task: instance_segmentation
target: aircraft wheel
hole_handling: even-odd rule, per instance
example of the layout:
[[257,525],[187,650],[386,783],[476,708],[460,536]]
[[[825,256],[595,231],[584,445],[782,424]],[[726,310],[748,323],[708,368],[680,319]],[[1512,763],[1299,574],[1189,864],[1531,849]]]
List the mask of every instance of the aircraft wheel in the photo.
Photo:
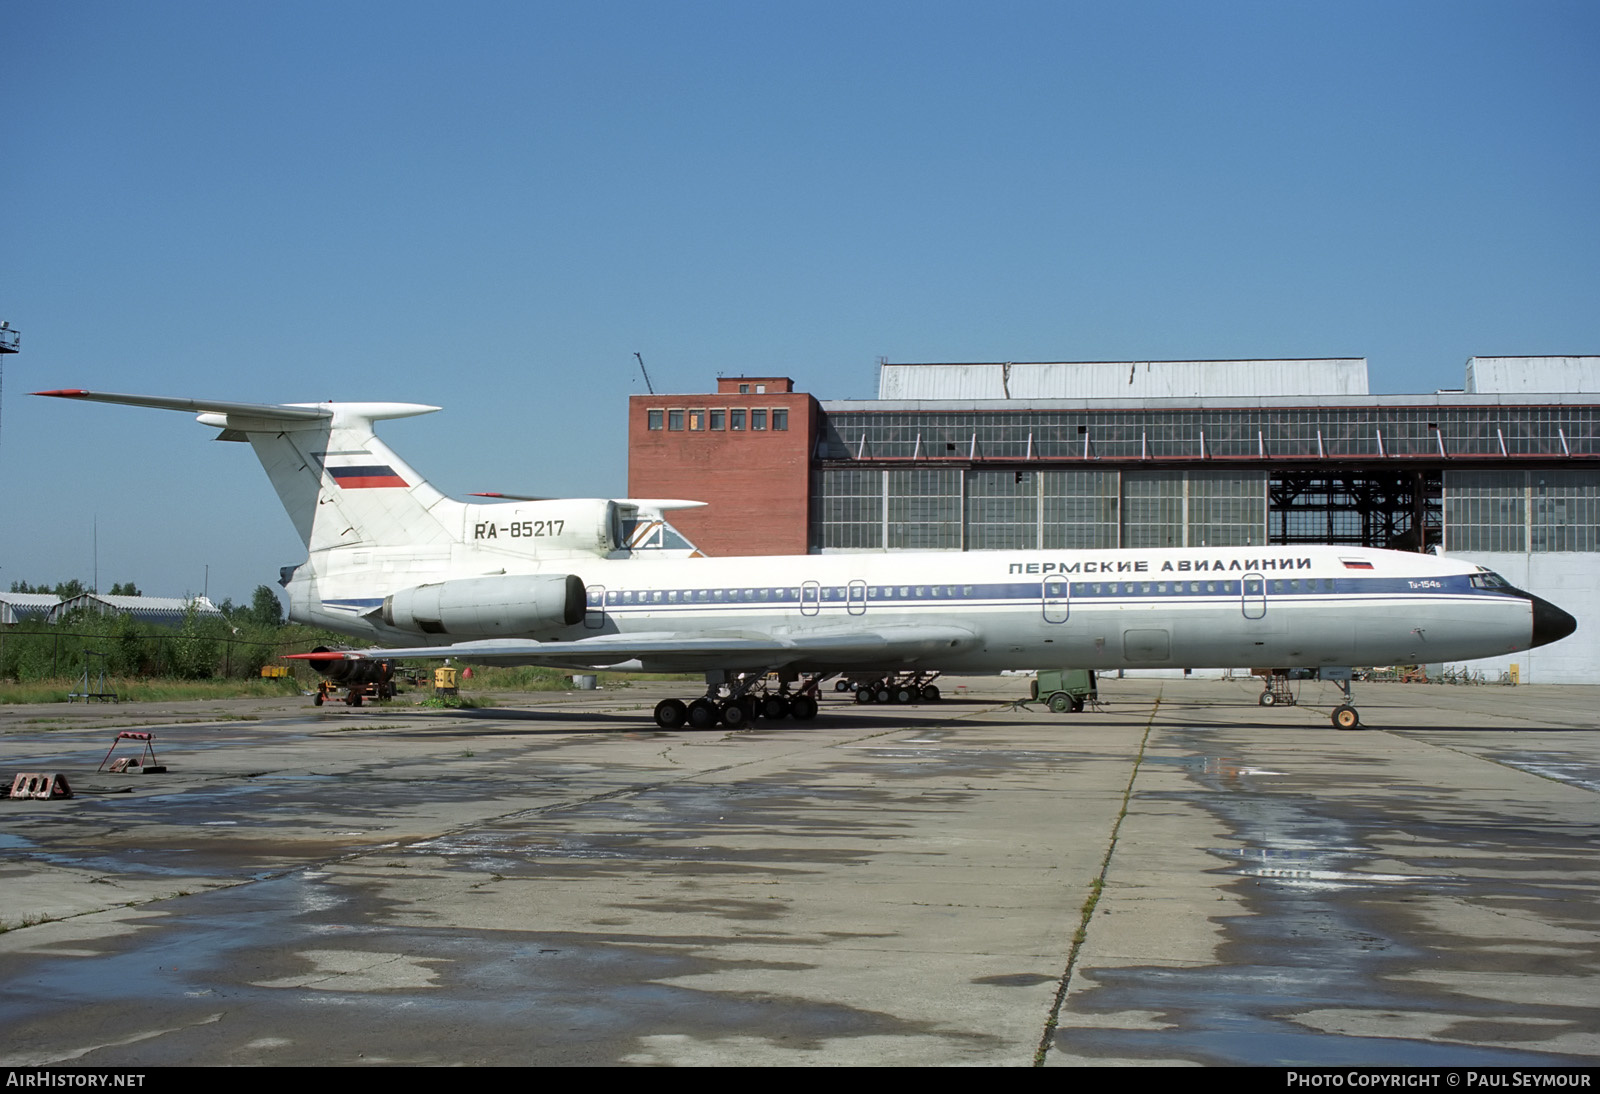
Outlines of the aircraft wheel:
[[896,689],[894,695],[894,701],[899,704],[910,704],[916,701],[919,696],[918,688],[903,686]]
[[807,695],[799,695],[792,699],[790,705],[790,716],[799,721],[808,721],[816,717],[818,710],[818,705],[815,699]]
[[872,704],[875,700],[875,692],[869,687],[862,687],[857,690],[855,696],[857,704]]
[[769,695],[762,700],[760,709],[762,717],[769,720],[780,720],[787,716],[791,713],[791,702],[781,696]]
[[687,709],[687,722],[690,727],[697,730],[713,729],[721,720],[721,714],[716,704],[707,699],[702,698],[689,705]]
[[941,697],[940,690],[934,684],[926,684],[921,690],[921,697],[924,702],[938,702]]
[[1269,691],[1265,691],[1258,697],[1258,704],[1262,706],[1269,707],[1275,705],[1276,700],[1274,695]]
[[851,684],[849,680],[841,678],[835,682],[834,688],[836,692],[846,692],[851,690]]
[[876,702],[881,703],[890,703],[894,697],[888,686],[878,687],[874,692],[874,697]]
[[324,703],[324,697],[320,690],[315,695],[313,701],[315,706],[322,706]]
[[363,703],[362,696],[358,694],[352,694],[347,701],[352,707],[360,707]]
[[1085,707],[1086,700],[1081,697],[1074,696],[1072,699],[1072,704],[1071,708],[1073,713],[1081,713]]
[[675,699],[666,699],[657,704],[654,711],[654,718],[660,728],[674,730],[682,728],[688,720],[688,709],[683,702]]
[[1071,709],[1071,700],[1069,696],[1064,693],[1055,693],[1050,698],[1048,702],[1048,708],[1055,713],[1063,713]]
[[1359,727],[1359,714],[1355,708],[1347,704],[1340,704],[1333,712],[1331,720],[1336,728],[1342,730],[1353,730]]
[[744,727],[749,720],[749,712],[741,700],[731,700],[723,704],[721,711],[723,723],[730,729],[738,729]]

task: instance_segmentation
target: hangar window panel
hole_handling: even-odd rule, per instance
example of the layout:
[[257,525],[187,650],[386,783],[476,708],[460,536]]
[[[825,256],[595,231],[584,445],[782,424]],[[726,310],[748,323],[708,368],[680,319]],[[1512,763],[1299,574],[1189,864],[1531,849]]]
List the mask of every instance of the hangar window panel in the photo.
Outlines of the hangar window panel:
[[1531,550],[1538,552],[1581,551],[1594,552],[1600,549],[1600,472],[1584,470],[1552,470],[1529,472],[1530,542]]
[[1519,471],[1462,471],[1445,474],[1445,541],[1447,550],[1469,552],[1521,552],[1526,549],[1525,524],[1526,473]]
[[892,470],[887,473],[887,546],[892,549],[958,549],[962,546],[961,523],[961,470],[929,468],[912,470]]
[[1178,471],[1161,472],[1130,472],[1123,476],[1123,527],[1122,546],[1127,547],[1179,547],[1184,546],[1183,473]]
[[1094,549],[1118,547],[1120,476],[1115,472],[1091,471],[1052,471],[1040,472],[1042,515],[1042,547],[1049,549]]
[[1197,472],[1188,475],[1188,546],[1249,546],[1264,543],[1266,531],[1266,477],[1264,472]]
[[1035,472],[991,471],[973,471],[968,474],[966,506],[968,548],[974,550],[1001,549],[1035,549],[1038,545],[1038,485]]
[[818,471],[814,476],[813,545],[819,549],[869,549],[882,547],[883,507],[883,471],[843,469]]

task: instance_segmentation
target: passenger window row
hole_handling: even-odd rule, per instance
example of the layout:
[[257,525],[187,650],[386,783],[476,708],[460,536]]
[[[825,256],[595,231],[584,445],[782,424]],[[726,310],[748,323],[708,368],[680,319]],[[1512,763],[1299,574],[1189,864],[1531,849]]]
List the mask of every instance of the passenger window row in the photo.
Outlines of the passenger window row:
[[[1076,582],[1061,581],[1057,592],[1047,580],[1043,587],[1034,582],[987,586],[962,585],[775,587],[650,590],[609,590],[604,593],[604,604],[614,606],[662,604],[841,603],[867,600],[1032,599],[1041,595],[1060,599],[1106,597],[1189,596],[1287,595],[1335,592],[1334,579],[1295,578],[1270,580],[1249,580]],[[600,607],[600,592],[591,590],[588,600],[591,607]]]

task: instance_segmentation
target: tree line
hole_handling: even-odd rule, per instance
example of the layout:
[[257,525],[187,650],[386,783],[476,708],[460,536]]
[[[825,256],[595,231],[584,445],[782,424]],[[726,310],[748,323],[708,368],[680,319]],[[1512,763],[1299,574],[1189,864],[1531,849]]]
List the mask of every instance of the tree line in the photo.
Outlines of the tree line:
[[[120,677],[171,677],[183,679],[240,678],[259,676],[263,664],[276,663],[281,654],[307,648],[331,637],[310,628],[285,624],[281,603],[270,585],[257,586],[249,605],[236,605],[228,598],[217,605],[223,617],[202,616],[192,604],[176,625],[145,622],[123,613],[101,614],[89,607],[74,610],[50,624],[38,618],[0,627],[0,678],[19,682],[70,677],[83,673],[87,652],[110,675]],[[52,594],[68,599],[89,590],[75,579],[50,586],[13,582],[11,592]],[[115,585],[110,595],[140,595],[132,582]]]
[[[280,626],[284,621],[282,607],[277,595],[269,585],[257,585],[248,606],[236,605],[230,597],[214,604],[231,623],[266,627]],[[76,578],[51,585],[45,584],[30,584],[24,581],[13,581],[10,586],[11,593],[54,595],[65,601],[95,591]],[[113,585],[107,595],[136,597],[144,595],[132,581]]]

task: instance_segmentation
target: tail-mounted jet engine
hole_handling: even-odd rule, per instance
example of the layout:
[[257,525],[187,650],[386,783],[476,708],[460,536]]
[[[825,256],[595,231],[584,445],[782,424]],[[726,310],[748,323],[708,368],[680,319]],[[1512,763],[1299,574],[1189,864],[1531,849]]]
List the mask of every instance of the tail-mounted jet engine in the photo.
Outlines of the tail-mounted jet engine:
[[458,579],[406,589],[385,598],[380,613],[385,624],[403,630],[428,634],[498,637],[544,632],[583,622],[588,605],[584,583],[577,575],[522,575]]

